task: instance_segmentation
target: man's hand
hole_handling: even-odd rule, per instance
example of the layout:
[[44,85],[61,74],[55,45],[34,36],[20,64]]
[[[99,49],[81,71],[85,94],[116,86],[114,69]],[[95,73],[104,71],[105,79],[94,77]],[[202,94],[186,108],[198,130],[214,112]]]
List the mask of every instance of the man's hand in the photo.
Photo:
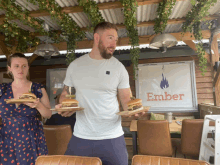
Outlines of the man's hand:
[[[143,116],[143,114],[144,116],[146,112],[142,112],[138,113],[131,116],[134,116],[138,118]],[[131,117],[130,115],[129,117]]]
[[[64,117],[69,117],[75,113],[77,111],[61,111],[63,112],[59,112],[57,113]],[[57,104],[56,106],[55,104],[55,109],[59,109],[62,108],[62,104]]]
[[125,115],[122,115],[122,117],[134,118],[137,119],[145,115],[147,113],[145,112],[139,112],[141,113],[137,113],[129,116]]

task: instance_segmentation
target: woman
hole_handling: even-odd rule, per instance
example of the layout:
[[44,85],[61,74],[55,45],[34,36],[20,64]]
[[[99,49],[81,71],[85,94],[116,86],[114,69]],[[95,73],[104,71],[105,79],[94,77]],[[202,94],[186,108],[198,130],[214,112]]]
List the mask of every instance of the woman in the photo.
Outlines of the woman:
[[[2,125],[0,125],[0,165],[19,165],[31,165],[35,164],[35,159],[40,155],[44,155],[48,154],[47,148],[42,125],[37,117],[37,113],[39,113],[45,118],[50,118],[51,116],[50,105],[48,96],[45,89],[43,85],[38,83],[33,83],[27,79],[28,74],[29,70],[28,60],[23,54],[19,53],[14,53],[8,60],[8,71],[13,78],[13,82],[6,84],[0,84],[0,116],[2,119]],[[10,104],[6,104],[5,100],[13,98],[18,99],[22,94],[30,91],[37,96],[37,100],[32,103]]]

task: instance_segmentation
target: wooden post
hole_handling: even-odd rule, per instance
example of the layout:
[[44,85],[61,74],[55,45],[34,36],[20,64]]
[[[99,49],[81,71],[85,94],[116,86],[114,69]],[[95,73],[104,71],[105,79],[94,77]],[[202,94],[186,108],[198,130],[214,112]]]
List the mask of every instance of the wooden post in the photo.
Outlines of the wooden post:
[[30,58],[29,56],[28,62],[30,66],[31,66],[31,65],[33,62],[38,56],[39,55],[33,54]]

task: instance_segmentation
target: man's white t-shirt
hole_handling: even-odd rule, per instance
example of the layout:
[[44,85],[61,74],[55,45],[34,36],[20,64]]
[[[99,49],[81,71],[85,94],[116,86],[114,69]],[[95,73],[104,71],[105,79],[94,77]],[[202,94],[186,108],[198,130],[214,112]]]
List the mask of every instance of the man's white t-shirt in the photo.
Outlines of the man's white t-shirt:
[[121,117],[115,113],[119,112],[119,107],[117,99],[117,89],[122,89],[130,87],[129,82],[129,78],[128,73],[122,63],[118,61],[114,56],[109,59],[96,60],[91,58],[88,53],[75,60],[70,64],[67,70],[66,77],[63,83],[67,86],[75,87],[76,91],[76,98],[79,102],[79,106],[84,108],[84,110],[76,112],[76,122],[74,128],[74,136],[84,139],[96,140],[116,138],[124,134],[121,124]]

